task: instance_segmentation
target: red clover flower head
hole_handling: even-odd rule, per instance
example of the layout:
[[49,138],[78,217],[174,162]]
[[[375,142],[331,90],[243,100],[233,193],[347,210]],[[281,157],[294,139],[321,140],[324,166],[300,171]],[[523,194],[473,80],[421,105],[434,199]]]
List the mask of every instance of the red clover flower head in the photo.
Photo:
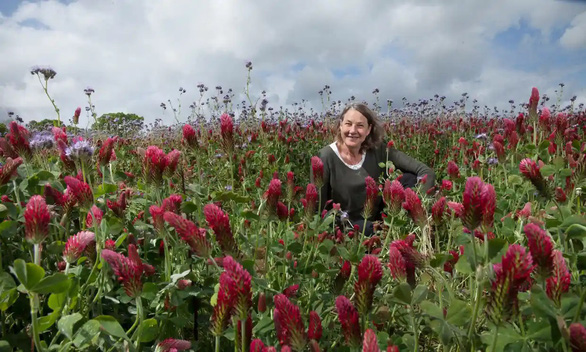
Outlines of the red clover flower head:
[[319,190],[323,186],[324,182],[323,178],[324,176],[324,168],[323,161],[317,156],[313,156],[311,159],[311,167],[313,178],[313,182]]
[[51,217],[50,212],[43,196],[35,195],[29,199],[24,212],[25,224],[25,236],[28,241],[34,244],[40,244],[47,236],[49,232],[49,225]]
[[19,157],[15,159],[8,157],[5,162],[0,168],[0,186],[5,184],[9,182],[11,178],[17,174],[17,170],[19,166],[23,163],[23,159]]
[[93,232],[87,231],[82,231],[71,237],[67,240],[63,253],[63,257],[65,261],[71,264],[78,260],[86,249],[89,244],[95,241],[95,236]]
[[302,351],[306,344],[306,335],[304,326],[298,306],[290,302],[290,300],[283,294],[277,294],[274,298],[275,307],[274,312],[275,329],[277,333],[277,337],[281,345],[292,345],[296,351]]
[[197,227],[194,223],[173,212],[166,211],[163,216],[165,221],[173,227],[179,235],[191,248],[196,255],[202,258],[208,258],[211,250],[211,246],[206,237],[206,231]]
[[212,229],[216,237],[217,242],[224,253],[234,255],[238,255],[238,248],[233,236],[228,215],[220,208],[214,204],[211,203],[204,206],[204,214],[209,227]]
[[561,295],[569,290],[571,279],[571,275],[567,268],[565,260],[561,252],[555,249],[552,253],[553,263],[552,276],[546,279],[546,293],[559,307],[560,303]]
[[420,199],[417,195],[412,189],[409,188],[405,190],[405,200],[402,205],[404,209],[408,212],[410,216],[416,224],[420,227],[424,225],[427,219],[427,215],[423,207]]
[[346,344],[355,347],[359,346],[361,337],[359,318],[358,312],[349,299],[344,296],[338,296],[335,303],[336,308],[338,315],[338,319],[342,327],[342,332],[344,336]]

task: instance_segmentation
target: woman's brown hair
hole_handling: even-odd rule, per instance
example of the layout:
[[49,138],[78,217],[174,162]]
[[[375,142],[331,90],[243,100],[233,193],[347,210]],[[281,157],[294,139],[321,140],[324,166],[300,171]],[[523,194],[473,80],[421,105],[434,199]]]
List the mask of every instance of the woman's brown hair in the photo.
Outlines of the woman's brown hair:
[[351,109],[353,109],[359,112],[366,118],[371,130],[369,134],[361,145],[360,148],[360,153],[376,148],[382,143],[384,135],[384,131],[377,117],[376,113],[371,110],[368,106],[362,103],[353,103],[346,106],[339,116],[336,127],[337,132],[336,137],[336,142],[342,143],[342,138],[340,130],[340,125],[343,120],[346,113]]

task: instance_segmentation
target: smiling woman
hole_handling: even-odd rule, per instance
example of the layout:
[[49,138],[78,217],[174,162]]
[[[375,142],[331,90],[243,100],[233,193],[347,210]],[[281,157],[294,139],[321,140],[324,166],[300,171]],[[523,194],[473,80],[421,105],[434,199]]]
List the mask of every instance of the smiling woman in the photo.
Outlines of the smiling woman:
[[[403,175],[400,181],[404,187],[412,187],[416,185],[417,179],[427,176],[427,180],[422,186],[422,192],[426,191],[433,186],[435,179],[435,174],[433,170],[421,162],[390,146],[383,142],[384,131],[374,112],[364,104],[350,104],[339,114],[336,141],[320,150],[319,157],[323,163],[323,185],[321,189],[321,209],[325,209],[328,200],[339,203],[341,210],[347,212],[350,220],[353,224],[363,225],[363,213],[366,196],[366,178],[370,176],[377,182],[383,174],[386,167],[380,167],[380,163],[386,164],[387,160],[392,162],[396,168],[402,171]],[[372,232],[372,225],[371,221],[380,220],[382,207],[382,200],[380,195],[375,202],[373,211],[368,219],[366,232]]]

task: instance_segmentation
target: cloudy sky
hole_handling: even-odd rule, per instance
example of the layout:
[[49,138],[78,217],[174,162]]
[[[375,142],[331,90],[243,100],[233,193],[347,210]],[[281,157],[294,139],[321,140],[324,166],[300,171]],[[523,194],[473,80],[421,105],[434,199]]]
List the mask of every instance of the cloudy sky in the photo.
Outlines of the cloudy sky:
[[321,107],[318,91],[326,84],[331,87],[333,98],[345,100],[353,95],[360,100],[372,100],[372,89],[379,88],[381,100],[392,99],[398,104],[403,96],[412,101],[429,98],[436,94],[447,96],[449,104],[466,92],[481,105],[507,107],[510,99],[518,103],[527,101],[533,85],[554,99],[560,83],[564,83],[562,102],[578,95],[578,102],[586,102],[586,1],[570,0],[413,1],[403,0],[307,0],[285,1],[263,0],[56,0],[38,1],[0,0],[0,120],[5,120],[8,111],[13,111],[26,121],[54,118],[55,114],[36,77],[29,74],[32,66],[51,66],[58,74],[50,83],[49,90],[67,120],[77,106],[87,107],[86,86],[96,90],[92,98],[98,114],[121,111],[143,115],[148,122],[161,117],[173,120],[168,111],[164,116],[159,104],[170,99],[176,104],[181,86],[187,90],[181,97],[185,120],[188,105],[200,97],[196,85],[202,83],[211,88],[208,94],[214,94],[216,85],[235,90],[236,101],[242,101],[247,74],[245,63],[250,60],[253,64],[251,94],[256,99],[266,89],[269,106],[277,107],[306,99],[309,106]]

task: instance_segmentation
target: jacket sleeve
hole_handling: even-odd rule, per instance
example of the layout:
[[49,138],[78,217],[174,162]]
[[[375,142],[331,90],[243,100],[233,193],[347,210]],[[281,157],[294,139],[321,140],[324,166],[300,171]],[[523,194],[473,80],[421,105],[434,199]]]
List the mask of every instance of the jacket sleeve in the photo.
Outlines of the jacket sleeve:
[[422,191],[425,192],[435,185],[435,172],[429,167],[423,163],[398,150],[394,148],[389,148],[389,160],[394,164],[396,168],[400,169],[402,172],[406,172],[416,174],[418,178],[422,177],[427,175],[426,183],[422,187]]

